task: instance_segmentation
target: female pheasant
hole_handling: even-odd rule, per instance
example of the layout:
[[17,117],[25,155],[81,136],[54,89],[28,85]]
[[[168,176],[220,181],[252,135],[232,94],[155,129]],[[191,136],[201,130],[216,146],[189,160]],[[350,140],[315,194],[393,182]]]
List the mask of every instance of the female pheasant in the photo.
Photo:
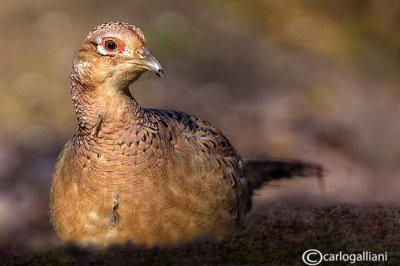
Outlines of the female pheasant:
[[141,30],[135,26],[124,23],[113,22],[100,25],[89,33],[74,55],[71,77],[73,101],[78,120],[78,128],[57,159],[50,194],[50,210],[52,223],[59,239],[82,245],[106,246],[110,244],[129,241],[147,246],[171,244],[207,235],[223,236],[229,233],[243,221],[250,205],[251,190],[245,177],[242,160],[224,135],[209,123],[194,116],[179,112],[141,108],[129,92],[128,86],[148,70],[162,76],[163,70],[160,64],[151,54]]

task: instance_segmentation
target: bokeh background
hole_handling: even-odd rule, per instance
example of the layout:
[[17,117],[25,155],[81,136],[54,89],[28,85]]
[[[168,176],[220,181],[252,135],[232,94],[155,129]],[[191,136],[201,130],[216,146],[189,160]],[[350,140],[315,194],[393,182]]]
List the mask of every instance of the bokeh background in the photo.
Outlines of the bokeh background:
[[321,163],[327,170],[323,184],[312,178],[276,182],[268,185],[256,197],[255,209],[270,208],[281,202],[292,204],[332,204],[341,202],[390,204],[400,202],[400,74],[400,2],[376,0],[332,1],[309,0],[299,1],[277,0],[172,0],[97,1],[1,0],[0,14],[0,245],[36,248],[53,246],[57,243],[49,222],[47,211],[47,202],[53,167],[57,155],[76,128],[76,119],[71,100],[69,77],[73,52],[91,29],[104,22],[115,21],[129,22],[141,28],[153,53],[161,62],[167,75],[163,80],[148,72],[130,88],[132,93],[142,106],[178,110],[192,113],[209,121],[224,132],[243,157],[272,157],[301,159]]

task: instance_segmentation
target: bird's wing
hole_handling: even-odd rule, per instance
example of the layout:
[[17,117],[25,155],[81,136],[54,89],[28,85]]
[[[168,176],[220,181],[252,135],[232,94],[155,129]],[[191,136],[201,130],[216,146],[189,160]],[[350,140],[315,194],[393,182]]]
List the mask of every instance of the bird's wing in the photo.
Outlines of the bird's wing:
[[201,168],[215,179],[216,182],[222,181],[233,193],[236,200],[236,205],[233,209],[240,220],[245,217],[244,213],[248,211],[249,206],[249,192],[246,179],[243,174],[242,160],[223,133],[206,121],[195,116],[181,112],[165,110],[146,109],[155,119],[164,123],[170,128],[174,130],[174,134],[184,142],[189,150],[188,156],[195,158],[198,163],[202,164]]

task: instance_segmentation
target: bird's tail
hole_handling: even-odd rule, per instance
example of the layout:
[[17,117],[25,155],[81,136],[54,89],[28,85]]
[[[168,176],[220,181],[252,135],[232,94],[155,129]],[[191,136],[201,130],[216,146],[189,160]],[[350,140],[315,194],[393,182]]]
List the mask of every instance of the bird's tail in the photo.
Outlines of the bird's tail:
[[274,159],[243,159],[244,167],[244,173],[247,178],[251,189],[253,191],[261,187],[265,183],[274,180],[286,178],[303,177],[317,177],[321,180],[323,176],[324,170],[322,166],[314,163],[298,160]]

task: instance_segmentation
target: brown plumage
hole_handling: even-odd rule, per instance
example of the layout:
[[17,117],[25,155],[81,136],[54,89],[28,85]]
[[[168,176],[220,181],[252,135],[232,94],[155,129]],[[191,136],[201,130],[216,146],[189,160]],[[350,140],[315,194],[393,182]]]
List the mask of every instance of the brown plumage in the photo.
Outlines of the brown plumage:
[[[50,194],[50,209],[52,222],[58,237],[62,241],[70,241],[82,245],[105,246],[109,244],[130,241],[148,246],[171,244],[207,235],[225,236],[243,222],[250,205],[251,189],[244,175],[243,162],[229,142],[220,131],[205,121],[194,116],[179,112],[141,108],[130,93],[128,86],[148,70],[164,75],[159,63],[150,53],[142,32],[134,26],[123,23],[108,23],[99,26],[90,32],[74,56],[71,78],[73,103],[78,117],[78,128],[57,159]],[[251,177],[261,178],[256,173],[256,164],[251,164],[246,173]]]

